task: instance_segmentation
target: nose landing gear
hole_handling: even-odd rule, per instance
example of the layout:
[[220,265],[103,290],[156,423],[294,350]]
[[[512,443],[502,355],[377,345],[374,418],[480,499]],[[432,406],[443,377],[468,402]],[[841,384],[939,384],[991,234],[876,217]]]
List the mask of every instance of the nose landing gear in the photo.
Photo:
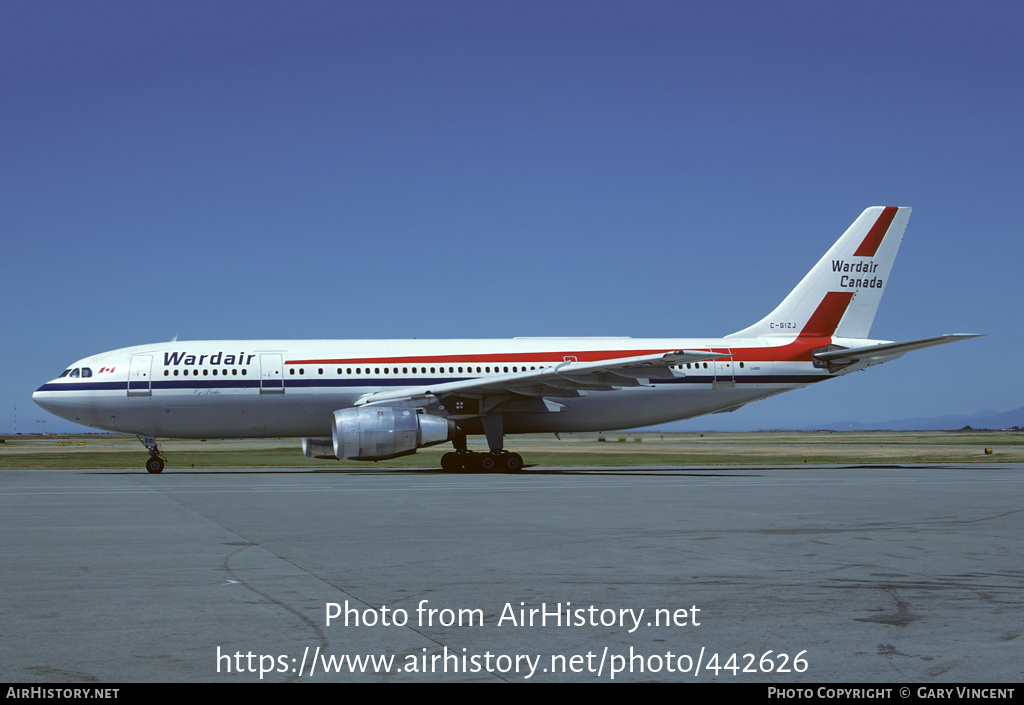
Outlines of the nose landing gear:
[[159,450],[154,437],[146,436],[145,438],[136,436],[145,446],[149,452],[150,456],[144,465],[147,472],[151,474],[158,474],[162,472],[166,461],[159,454]]

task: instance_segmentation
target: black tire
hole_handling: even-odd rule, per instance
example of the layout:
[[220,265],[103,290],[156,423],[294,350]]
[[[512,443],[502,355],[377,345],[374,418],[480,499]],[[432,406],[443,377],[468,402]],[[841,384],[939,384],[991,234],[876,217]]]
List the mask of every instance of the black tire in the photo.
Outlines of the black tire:
[[464,468],[464,457],[458,453],[452,452],[444,454],[441,459],[441,468],[446,472],[461,472]]
[[151,474],[158,474],[162,472],[164,468],[164,459],[157,456],[151,456],[147,461],[145,465],[147,472]]
[[491,454],[480,454],[476,461],[477,469],[482,472],[493,472],[497,465],[497,460],[495,456]]
[[509,454],[502,456],[504,470],[508,472],[518,472],[522,470],[523,466],[523,461],[522,456],[517,453],[509,453]]

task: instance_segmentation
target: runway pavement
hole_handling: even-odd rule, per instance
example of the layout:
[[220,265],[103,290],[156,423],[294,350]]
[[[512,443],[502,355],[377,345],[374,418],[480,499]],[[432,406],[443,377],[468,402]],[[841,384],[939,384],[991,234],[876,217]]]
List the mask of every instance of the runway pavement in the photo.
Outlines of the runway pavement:
[[158,476],[122,470],[0,470],[3,682],[497,681],[952,682],[1019,682],[1024,674],[1024,555],[1024,465],[996,464],[966,466],[607,469],[533,468],[521,474],[448,475],[433,471],[168,471]]

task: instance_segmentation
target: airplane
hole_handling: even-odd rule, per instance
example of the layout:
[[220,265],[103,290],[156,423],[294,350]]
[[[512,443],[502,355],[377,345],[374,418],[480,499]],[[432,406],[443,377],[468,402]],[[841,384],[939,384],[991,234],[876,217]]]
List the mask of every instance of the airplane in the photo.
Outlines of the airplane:
[[[652,425],[737,409],[748,403],[893,360],[908,352],[977,336],[973,334],[951,334],[900,342],[869,339],[868,335],[912,210],[906,207],[867,208],[774,310],[755,324],[721,338],[522,338],[487,340],[259,340],[175,341],[124,348],[80,359],[33,394],[34,402],[59,417],[99,429],[136,434],[148,450],[147,472],[160,473],[165,467],[156,438],[301,437],[302,452],[310,458],[384,460],[415,453],[418,449],[451,441],[453,449],[440,458],[444,471],[520,471],[524,458],[503,448],[505,434],[603,431]],[[485,434],[489,452],[469,451],[466,436]]]

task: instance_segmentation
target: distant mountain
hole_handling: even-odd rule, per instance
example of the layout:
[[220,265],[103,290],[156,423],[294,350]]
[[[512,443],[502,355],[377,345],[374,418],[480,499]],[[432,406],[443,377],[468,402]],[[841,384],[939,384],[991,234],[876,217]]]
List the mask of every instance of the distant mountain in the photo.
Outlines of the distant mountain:
[[1014,427],[1024,427],[1024,406],[1010,411],[999,413],[988,411],[970,415],[949,415],[933,417],[918,417],[907,419],[878,422],[863,422],[847,421],[809,427],[806,430],[954,430],[969,426],[976,429],[1004,429]]

